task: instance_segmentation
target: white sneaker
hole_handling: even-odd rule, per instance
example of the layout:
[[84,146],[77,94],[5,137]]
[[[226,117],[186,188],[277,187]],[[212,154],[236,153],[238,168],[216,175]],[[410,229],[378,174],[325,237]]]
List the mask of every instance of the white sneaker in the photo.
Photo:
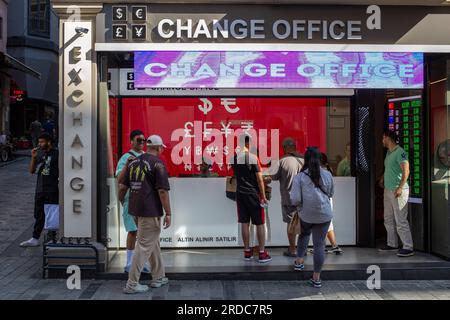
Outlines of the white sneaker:
[[127,284],[123,290],[124,293],[126,294],[130,294],[143,293],[149,290],[149,287],[146,285],[142,285],[138,283],[134,286],[131,286]]
[[163,277],[163,278],[152,280],[150,286],[153,288],[159,288],[164,285],[168,284],[169,280],[167,277]]
[[39,240],[34,238],[32,238],[28,240],[21,243],[20,244],[21,247],[36,247],[40,245]]

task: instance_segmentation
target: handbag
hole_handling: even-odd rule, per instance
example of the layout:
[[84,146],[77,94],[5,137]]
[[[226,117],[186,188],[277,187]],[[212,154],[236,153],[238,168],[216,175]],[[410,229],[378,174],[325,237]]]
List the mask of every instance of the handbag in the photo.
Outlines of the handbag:
[[301,227],[300,218],[298,212],[296,212],[292,217],[290,222],[288,226],[288,233],[292,235],[300,235],[301,233]]
[[50,230],[54,231],[59,229],[59,205],[57,204],[44,204],[45,219],[44,228],[46,230]]
[[[298,210],[293,214],[293,215],[290,222],[289,221],[288,230],[288,234],[295,235],[300,235],[301,233],[301,222]],[[300,192],[302,192],[301,190],[300,188]],[[303,195],[302,198],[303,200]]]
[[236,201],[236,190],[237,188],[236,177],[232,176],[230,177],[226,177],[226,197],[234,201]]

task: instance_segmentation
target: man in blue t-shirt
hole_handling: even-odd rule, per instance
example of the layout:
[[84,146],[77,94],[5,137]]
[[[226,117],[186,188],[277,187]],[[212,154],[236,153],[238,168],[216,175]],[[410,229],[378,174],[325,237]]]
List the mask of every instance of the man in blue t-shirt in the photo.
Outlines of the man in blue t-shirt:
[[[128,273],[131,266],[132,258],[134,251],[136,241],[137,231],[137,227],[134,218],[130,215],[128,210],[129,206],[129,193],[127,192],[123,203],[123,207],[122,214],[124,225],[127,232],[127,239],[126,243],[127,251],[127,258],[126,265],[124,270]],[[133,130],[130,134],[131,149],[127,152],[123,154],[119,161],[115,172],[115,176],[118,177],[123,169],[126,168],[128,161],[140,156],[144,153],[143,149],[146,141],[144,134],[141,130]],[[146,266],[143,271],[147,273],[151,270]]]

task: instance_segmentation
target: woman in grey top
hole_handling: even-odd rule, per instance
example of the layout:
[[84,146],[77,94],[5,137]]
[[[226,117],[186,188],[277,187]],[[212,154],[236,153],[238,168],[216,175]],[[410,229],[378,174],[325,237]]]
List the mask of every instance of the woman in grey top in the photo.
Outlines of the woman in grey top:
[[301,225],[301,233],[298,239],[297,250],[297,256],[294,266],[295,270],[302,270],[305,256],[311,233],[313,234],[314,257],[314,272],[310,284],[317,288],[321,287],[320,273],[324,262],[325,252],[325,240],[328,229],[333,216],[330,199],[334,194],[333,178],[330,172],[321,167],[321,155],[319,150],[314,147],[309,147],[305,154],[305,163],[300,173],[295,176],[290,193],[290,198],[293,205],[299,206]]

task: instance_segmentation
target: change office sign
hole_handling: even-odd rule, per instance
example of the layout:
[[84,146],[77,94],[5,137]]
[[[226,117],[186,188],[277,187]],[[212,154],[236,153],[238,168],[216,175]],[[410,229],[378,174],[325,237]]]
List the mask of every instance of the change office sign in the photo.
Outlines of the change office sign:
[[352,52],[310,52],[288,51],[153,51],[137,51],[134,56],[135,88],[256,88],[262,89],[287,88],[295,89],[316,88],[353,88],[418,89],[423,88],[423,53]]

